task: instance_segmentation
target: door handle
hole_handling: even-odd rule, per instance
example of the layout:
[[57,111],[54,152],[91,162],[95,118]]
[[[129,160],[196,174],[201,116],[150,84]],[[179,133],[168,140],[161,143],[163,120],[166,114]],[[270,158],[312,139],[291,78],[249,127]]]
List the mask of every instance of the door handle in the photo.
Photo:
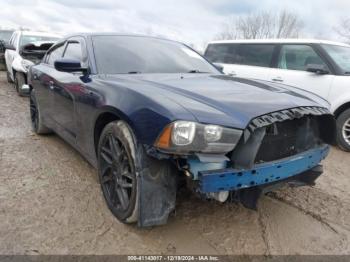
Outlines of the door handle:
[[276,77],[271,79],[273,80],[271,81],[278,82],[283,82],[283,79],[280,77]]
[[231,71],[227,74],[231,76],[236,76],[237,75],[235,71]]

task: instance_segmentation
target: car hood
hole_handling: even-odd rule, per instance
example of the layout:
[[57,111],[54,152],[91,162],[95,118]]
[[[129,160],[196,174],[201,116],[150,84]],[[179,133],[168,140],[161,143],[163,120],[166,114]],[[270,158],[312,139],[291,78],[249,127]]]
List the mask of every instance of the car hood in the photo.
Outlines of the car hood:
[[121,75],[105,76],[111,80],[122,80],[127,88],[137,86],[139,92],[147,93],[149,95],[155,94],[164,96],[181,106],[191,113],[199,122],[216,124],[244,129],[249,123],[253,119],[259,116],[278,111],[288,109],[304,106],[315,106],[328,107],[327,102],[319,97],[311,93],[293,88],[288,88],[281,85],[268,82],[251,80],[233,77],[219,74],[215,75],[195,73],[197,74],[150,74],[126,75]]

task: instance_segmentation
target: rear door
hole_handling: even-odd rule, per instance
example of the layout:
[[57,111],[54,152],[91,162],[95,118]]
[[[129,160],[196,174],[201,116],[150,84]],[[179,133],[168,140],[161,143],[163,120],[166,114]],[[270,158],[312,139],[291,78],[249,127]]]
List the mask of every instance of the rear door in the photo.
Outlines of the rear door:
[[45,121],[51,128],[55,129],[56,124],[54,121],[54,116],[55,114],[53,106],[54,103],[53,94],[55,79],[54,80],[55,74],[54,61],[62,57],[65,46],[66,44],[62,43],[57,45],[52,49],[48,52],[40,64],[36,66],[32,73],[32,81],[35,81],[36,93],[36,97],[38,101],[42,115],[45,119]]
[[256,79],[263,80],[268,80],[273,62],[273,58],[276,51],[276,45],[272,44],[251,44],[243,43],[239,44],[233,43],[227,43],[223,44],[213,44],[208,46],[205,55],[211,62],[218,63],[224,66],[224,73],[234,76],[239,77]]
[[275,82],[293,86],[312,92],[328,100],[328,96],[332,82],[335,76],[331,73],[324,75],[322,75],[306,71],[307,64],[318,64],[326,66],[330,72],[332,71],[329,64],[327,62],[322,56],[312,45],[304,44],[282,44],[278,57],[276,68],[272,69],[269,80]]

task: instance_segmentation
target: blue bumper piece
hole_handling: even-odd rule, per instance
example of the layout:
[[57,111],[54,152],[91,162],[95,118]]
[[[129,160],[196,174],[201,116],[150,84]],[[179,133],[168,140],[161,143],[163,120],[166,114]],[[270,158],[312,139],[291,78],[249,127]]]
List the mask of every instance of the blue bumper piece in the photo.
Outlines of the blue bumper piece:
[[199,172],[199,190],[203,193],[237,190],[270,183],[286,179],[304,172],[311,169],[319,164],[329,153],[329,145],[325,145],[320,147],[286,158],[271,162],[264,163],[256,165],[252,170],[239,170],[230,168],[218,170],[203,171]]

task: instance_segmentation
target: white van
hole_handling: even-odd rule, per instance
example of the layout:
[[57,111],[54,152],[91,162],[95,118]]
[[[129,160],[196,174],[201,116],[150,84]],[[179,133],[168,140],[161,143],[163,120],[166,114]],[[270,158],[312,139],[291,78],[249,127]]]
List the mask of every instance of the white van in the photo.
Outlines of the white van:
[[210,61],[223,67],[224,73],[234,76],[239,77],[263,80],[281,83],[310,91],[322,97],[330,102],[332,111],[337,119],[337,141],[340,147],[345,150],[350,151],[350,45],[336,42],[316,40],[296,39],[276,39],[272,40],[236,40],[214,41],[209,43],[205,51],[204,56]]

